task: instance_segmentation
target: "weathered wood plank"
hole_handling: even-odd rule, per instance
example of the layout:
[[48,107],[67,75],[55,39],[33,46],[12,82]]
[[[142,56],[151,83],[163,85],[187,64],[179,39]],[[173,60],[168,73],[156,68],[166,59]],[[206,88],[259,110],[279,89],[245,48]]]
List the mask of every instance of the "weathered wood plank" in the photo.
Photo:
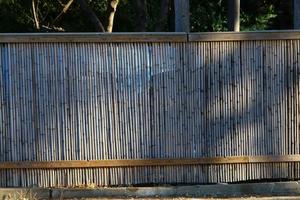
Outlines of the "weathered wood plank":
[[231,164],[238,164],[261,163],[277,163],[296,162],[300,162],[300,155],[281,155],[279,156],[239,156],[217,157],[190,158],[161,159],[123,159],[101,160],[81,160],[59,161],[55,161],[17,162],[4,162],[0,163],[0,169],[61,169],[84,168],[100,168],[123,167],[152,166],[165,166],[188,165],[208,165]]
[[192,33],[188,35],[188,39],[190,42],[201,41],[237,41],[258,40],[285,40],[296,39],[300,39],[300,31],[290,30],[285,30],[283,31],[271,31],[249,32],[216,32],[196,33]]
[[47,42],[72,42],[76,43],[89,42],[89,43],[96,42],[162,42],[184,42],[191,41],[189,42],[200,41],[233,41],[256,40],[273,40],[300,39],[300,31],[296,30],[286,30],[282,31],[271,31],[249,32],[216,32],[196,33],[192,33],[188,34],[183,32],[169,33],[113,33],[109,34],[103,33],[0,33],[0,43],[24,43]]
[[187,37],[186,33],[177,32],[179,33],[113,33],[109,34],[105,33],[4,33],[0,34],[0,43],[26,43],[49,42],[66,42],[79,43],[86,42],[91,43],[96,42],[135,42],[133,43],[142,42],[187,42]]

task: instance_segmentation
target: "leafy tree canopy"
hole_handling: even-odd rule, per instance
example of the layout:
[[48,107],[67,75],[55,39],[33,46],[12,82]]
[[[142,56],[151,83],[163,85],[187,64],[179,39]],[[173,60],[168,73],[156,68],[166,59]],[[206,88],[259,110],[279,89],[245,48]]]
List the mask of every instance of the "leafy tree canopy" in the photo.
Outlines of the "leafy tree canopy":
[[[93,21],[87,14],[86,10],[82,9],[81,5],[79,0],[72,1],[69,7],[64,12],[64,9],[71,0],[0,0],[0,32],[52,32],[56,31],[79,32],[88,32],[95,31]],[[113,31],[118,32],[130,32],[139,30],[146,31],[174,31],[174,17],[173,0],[119,0],[116,12],[114,18]],[[280,0],[241,0],[241,30],[257,30],[280,29],[287,29],[292,28],[292,5],[291,0],[284,1]],[[190,0],[190,23],[192,32],[217,31],[227,31],[227,0]],[[90,9],[102,23],[104,27],[107,27],[111,0],[84,0]],[[164,5],[166,13],[162,12]],[[144,24],[142,28],[139,28],[140,24]],[[40,25],[37,29],[37,21]]]

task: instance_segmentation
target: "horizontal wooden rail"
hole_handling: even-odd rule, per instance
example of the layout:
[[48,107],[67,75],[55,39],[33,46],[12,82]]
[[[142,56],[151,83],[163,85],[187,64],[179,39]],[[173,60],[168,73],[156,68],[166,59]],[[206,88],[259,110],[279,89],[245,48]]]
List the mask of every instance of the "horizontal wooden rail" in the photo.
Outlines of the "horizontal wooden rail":
[[100,42],[187,42],[187,34],[178,32],[176,33],[109,33],[111,34],[105,33],[4,33],[0,34],[0,43],[26,43],[47,42],[71,42],[75,43],[86,42],[91,42],[95,43]]
[[150,166],[168,166],[191,165],[207,165],[230,164],[243,164],[266,163],[279,163],[296,162],[300,162],[300,155],[279,155],[275,156],[241,156],[219,157],[190,158],[186,158],[160,159],[128,159],[116,160],[118,159],[110,160],[92,160],[88,161],[84,160],[57,161],[39,161],[27,162],[0,162],[0,169],[60,169],[83,168],[99,168],[122,167],[127,167]]
[[192,42],[195,41],[237,41],[258,40],[283,40],[300,39],[300,31],[294,30],[285,30],[281,31],[266,31],[244,32],[212,32],[196,33],[192,33],[188,35],[188,41]]
[[283,40],[300,39],[300,30],[281,30],[279,31],[266,31],[244,32],[209,32],[195,33],[173,32],[153,33],[149,32],[145,33],[100,33],[0,33],[0,43],[25,43],[48,42],[70,42],[74,43],[87,42],[95,42],[93,43],[102,42],[181,42],[222,41],[236,41],[259,40]]

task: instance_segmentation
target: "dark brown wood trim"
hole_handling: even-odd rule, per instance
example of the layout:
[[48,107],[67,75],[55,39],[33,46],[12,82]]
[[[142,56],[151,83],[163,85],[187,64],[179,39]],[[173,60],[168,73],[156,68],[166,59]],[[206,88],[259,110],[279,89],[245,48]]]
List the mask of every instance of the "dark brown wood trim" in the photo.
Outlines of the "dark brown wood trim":
[[275,156],[240,156],[218,157],[196,158],[189,158],[159,159],[124,159],[120,160],[116,159],[112,160],[92,160],[88,161],[84,160],[57,161],[51,161],[13,162],[0,162],[0,169],[60,169],[83,168],[99,168],[122,167],[152,166],[168,166],[191,165],[208,165],[231,164],[242,164],[265,163],[279,163],[296,162],[300,162],[300,155],[277,155]]
[[4,33],[0,35],[0,43],[25,43],[48,42],[79,42],[91,42],[95,43],[100,42],[187,42],[187,33]]
[[294,30],[286,30],[282,31],[269,31],[249,32],[216,32],[196,33],[192,33],[188,35],[189,39],[187,39],[191,42],[196,41],[237,41],[258,40],[283,40],[296,39],[300,39],[300,31]]

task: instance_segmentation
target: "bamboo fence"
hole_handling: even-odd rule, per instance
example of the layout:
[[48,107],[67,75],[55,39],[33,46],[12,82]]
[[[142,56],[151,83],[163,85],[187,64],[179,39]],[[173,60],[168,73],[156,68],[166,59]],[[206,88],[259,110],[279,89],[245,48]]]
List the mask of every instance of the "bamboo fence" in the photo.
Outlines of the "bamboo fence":
[[36,186],[43,187],[76,186],[95,184],[101,186],[144,184],[237,182],[261,179],[298,179],[300,175],[300,86],[298,82],[300,73],[300,32],[293,31],[275,32],[217,33],[187,34],[183,33],[101,34],[90,33],[80,34],[0,34],[0,187],[27,187]]

